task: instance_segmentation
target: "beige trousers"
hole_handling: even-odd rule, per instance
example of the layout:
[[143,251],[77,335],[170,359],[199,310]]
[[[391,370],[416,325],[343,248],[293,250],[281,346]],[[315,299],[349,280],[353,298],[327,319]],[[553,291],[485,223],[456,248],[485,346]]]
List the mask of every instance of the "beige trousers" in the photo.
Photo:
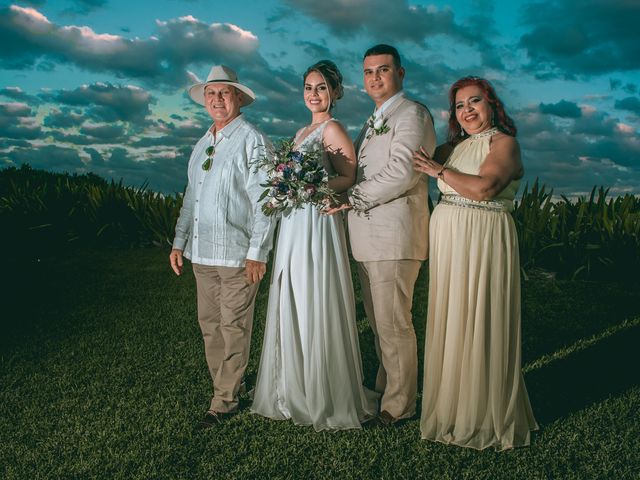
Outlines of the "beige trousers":
[[238,409],[238,392],[248,363],[255,299],[259,283],[247,284],[244,267],[209,266],[192,264],[197,286],[198,319],[204,342],[206,359],[213,384],[214,394],[211,401],[210,410],[221,412],[232,412]]
[[417,260],[393,260],[389,261],[358,262],[358,267],[365,310],[370,324],[375,336],[375,348],[380,363],[376,380],[375,390],[382,394],[380,410],[385,410],[398,419],[411,417],[415,414],[417,387],[417,348],[415,331],[412,322],[411,312],[414,287],[422,261]]

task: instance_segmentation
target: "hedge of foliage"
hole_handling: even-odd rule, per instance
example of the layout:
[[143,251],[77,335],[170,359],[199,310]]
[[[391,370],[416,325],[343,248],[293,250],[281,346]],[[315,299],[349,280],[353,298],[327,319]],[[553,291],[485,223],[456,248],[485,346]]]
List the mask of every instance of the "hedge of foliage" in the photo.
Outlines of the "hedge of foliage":
[[532,268],[539,268],[556,273],[563,278],[619,279],[623,280],[636,279],[640,270],[640,197],[628,194],[616,197],[608,197],[608,189],[594,186],[588,198],[579,198],[573,201],[563,195],[559,200],[553,200],[552,193],[536,181],[532,188],[526,186],[513,214],[518,230],[522,267],[526,271]]
[[[6,249],[35,257],[73,246],[109,246],[118,247],[170,245],[176,220],[182,201],[181,196],[167,196],[150,191],[144,186],[137,188],[106,180],[93,174],[75,175],[55,173],[32,169],[26,165],[18,169],[11,167],[0,171],[0,219],[5,233],[2,237]],[[613,198],[608,196],[608,189],[594,187],[589,197],[572,200],[564,196],[554,200],[552,192],[536,181],[532,187],[526,186],[513,213],[518,230],[522,267],[525,273],[533,268],[553,272],[561,278],[608,278],[633,279],[640,270],[640,198],[629,194]]]
[[71,244],[86,246],[164,246],[170,243],[181,204],[181,197],[167,196],[150,191],[144,185],[139,188],[125,186],[120,182],[110,182],[94,174],[75,175],[55,173],[32,169],[26,164],[19,169],[9,168],[0,171],[0,220],[6,229],[3,241],[6,247],[28,252],[49,251],[53,248],[67,247]]

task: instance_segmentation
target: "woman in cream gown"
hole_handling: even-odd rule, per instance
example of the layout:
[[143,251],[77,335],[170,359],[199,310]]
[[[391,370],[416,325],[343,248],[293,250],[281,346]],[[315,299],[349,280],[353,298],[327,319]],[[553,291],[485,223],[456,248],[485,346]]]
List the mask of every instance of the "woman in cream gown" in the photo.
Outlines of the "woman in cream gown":
[[[355,317],[355,303],[342,216],[326,215],[310,204],[284,215],[281,221],[275,253],[262,352],[252,407],[252,412],[277,420],[291,419],[296,424],[313,426],[315,430],[361,428],[361,423],[377,414],[377,402],[374,394],[363,387],[361,359]],[[333,62],[322,61],[309,68],[304,76],[305,102],[312,114],[311,124],[299,131],[295,139],[297,147],[300,151],[321,150],[326,168],[332,178],[328,185],[337,192],[343,192],[354,183],[356,166],[354,147],[342,126],[331,118],[330,109],[334,101],[341,97],[342,78]]]
[[450,143],[440,147],[432,159],[423,152],[415,153],[415,169],[437,178],[442,197],[430,219],[429,292],[422,409],[420,426],[422,438],[477,449],[491,447],[501,450],[530,444],[530,431],[538,429],[533,415],[521,370],[521,341],[520,270],[517,234],[512,216],[513,202],[523,172],[515,127],[489,83],[476,77],[466,77],[455,83],[450,90]]

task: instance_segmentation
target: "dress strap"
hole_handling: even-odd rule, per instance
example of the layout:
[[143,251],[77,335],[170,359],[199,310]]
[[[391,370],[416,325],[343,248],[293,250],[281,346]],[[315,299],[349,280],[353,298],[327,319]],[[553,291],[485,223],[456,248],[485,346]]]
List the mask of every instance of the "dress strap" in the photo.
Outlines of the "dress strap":
[[319,131],[320,129],[320,135],[319,135],[322,139],[324,131],[324,130],[330,122],[334,121],[337,122],[337,120],[333,118],[331,118],[322,123],[318,128]]
[[318,125],[311,133],[307,134],[302,141],[299,141],[300,134],[305,131],[308,126],[300,129],[294,138],[294,142],[297,147],[299,147],[309,139],[320,134],[321,137],[327,124],[331,121],[336,121],[335,119],[331,118],[326,120]]
[[304,131],[306,127],[303,127],[297,131],[293,139],[294,140],[294,144],[296,145],[300,144],[298,142],[300,136]]

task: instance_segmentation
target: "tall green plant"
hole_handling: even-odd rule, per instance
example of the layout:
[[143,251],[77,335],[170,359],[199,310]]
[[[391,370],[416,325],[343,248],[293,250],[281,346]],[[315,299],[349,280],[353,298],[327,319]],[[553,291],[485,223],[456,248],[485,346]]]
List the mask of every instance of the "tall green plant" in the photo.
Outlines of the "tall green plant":
[[36,253],[44,249],[63,248],[70,244],[126,246],[165,245],[170,241],[182,201],[181,196],[172,197],[149,191],[146,185],[138,188],[124,186],[121,182],[108,182],[94,175],[72,175],[39,171],[23,165],[20,169],[10,168],[0,171],[0,221],[11,228],[11,235],[4,239],[16,248]]
[[[0,221],[9,234],[3,235],[4,246],[14,251],[21,248],[33,254],[49,249],[66,248],[70,245],[161,246],[170,245],[182,201],[182,196],[167,196],[150,191],[146,184],[138,188],[125,186],[122,182],[109,182],[93,174],[73,175],[47,172],[24,167],[0,170]],[[569,199],[566,195],[554,200],[553,190],[549,190],[536,179],[531,187],[527,184],[520,199],[516,203],[513,215],[518,230],[521,264],[524,273],[533,269],[545,269],[565,278],[635,278],[640,270],[640,198],[628,194],[612,198],[605,187],[593,188],[588,198]]]
[[559,201],[552,201],[552,192],[546,193],[544,186],[540,187],[537,178],[531,190],[526,185],[522,198],[517,204],[513,214],[518,228],[522,265],[525,270],[537,267],[552,271],[565,278],[598,278],[602,276],[624,278],[631,278],[640,266],[640,198],[630,195],[614,198],[607,198],[609,190],[602,187],[594,187],[588,198],[581,197],[573,201],[562,194]]

